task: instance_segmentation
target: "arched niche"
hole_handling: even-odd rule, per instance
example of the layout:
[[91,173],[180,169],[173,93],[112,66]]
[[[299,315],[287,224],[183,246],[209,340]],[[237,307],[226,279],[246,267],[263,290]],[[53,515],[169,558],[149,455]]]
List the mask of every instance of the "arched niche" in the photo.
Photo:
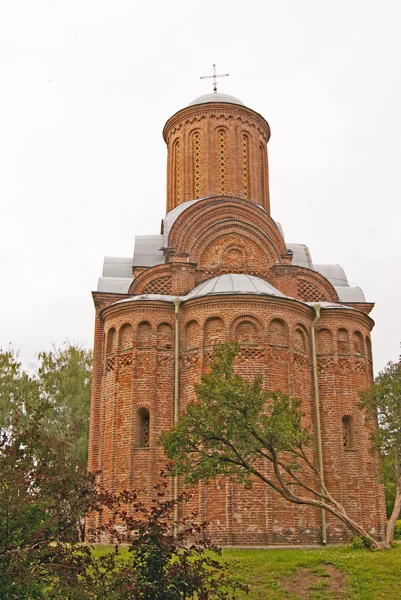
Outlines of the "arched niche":
[[371,341],[369,336],[366,336],[365,343],[366,341],[367,356],[369,360],[370,361],[372,362],[373,361],[372,350],[372,346]]
[[333,336],[332,332],[328,329],[319,329],[316,334],[316,340],[317,354],[322,355],[329,354],[333,354]]
[[360,355],[362,356],[365,354],[364,349],[364,343],[362,334],[358,331],[353,332],[353,350],[354,354]]
[[204,345],[214,345],[225,342],[225,328],[223,320],[219,317],[211,317],[205,322],[204,329]]
[[122,350],[132,348],[133,344],[133,329],[131,325],[132,324],[126,323],[120,328],[119,337],[119,350]]
[[295,350],[302,352],[307,352],[307,338],[306,333],[303,327],[299,325],[295,328],[294,335],[294,346]]
[[157,347],[165,349],[172,349],[174,345],[174,333],[173,328],[170,324],[166,323],[160,323],[157,328]]
[[283,346],[288,346],[288,328],[285,322],[281,319],[276,318],[272,320],[269,324],[268,331],[268,342],[270,345]]
[[241,344],[251,344],[255,345],[261,343],[261,332],[254,319],[243,317],[235,323],[234,332],[234,336],[236,341]]
[[108,330],[107,337],[106,350],[107,354],[114,352],[115,352],[116,348],[116,330],[113,326],[112,328]]
[[138,326],[138,335],[137,335],[139,347],[150,347],[152,344],[152,328],[150,323],[146,321],[142,321]]
[[349,349],[349,335],[348,331],[344,328],[340,328],[337,333],[337,350],[338,354],[349,354],[350,350]]
[[186,324],[185,329],[185,349],[198,348],[200,341],[200,328],[198,322],[193,320]]

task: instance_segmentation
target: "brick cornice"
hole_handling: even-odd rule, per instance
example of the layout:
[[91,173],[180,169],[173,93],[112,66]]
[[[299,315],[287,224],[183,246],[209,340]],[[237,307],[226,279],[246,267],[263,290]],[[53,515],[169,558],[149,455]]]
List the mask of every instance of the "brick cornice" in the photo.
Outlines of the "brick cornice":
[[214,103],[200,104],[187,107],[180,110],[170,117],[163,128],[163,138],[167,144],[169,136],[180,123],[185,122],[192,122],[211,117],[212,115],[237,118],[252,125],[256,125],[261,133],[263,133],[266,143],[270,138],[270,126],[262,115],[247,107],[234,104],[213,102]]

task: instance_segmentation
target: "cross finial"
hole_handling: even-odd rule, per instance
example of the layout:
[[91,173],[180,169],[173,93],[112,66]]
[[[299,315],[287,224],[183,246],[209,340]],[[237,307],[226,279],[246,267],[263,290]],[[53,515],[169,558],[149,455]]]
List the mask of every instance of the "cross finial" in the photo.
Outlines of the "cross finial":
[[216,74],[216,66],[217,65],[213,64],[213,75],[205,76],[200,77],[200,79],[211,78],[213,78],[213,92],[216,93],[217,93],[217,77],[222,77],[229,76],[229,74],[228,73],[224,74]]

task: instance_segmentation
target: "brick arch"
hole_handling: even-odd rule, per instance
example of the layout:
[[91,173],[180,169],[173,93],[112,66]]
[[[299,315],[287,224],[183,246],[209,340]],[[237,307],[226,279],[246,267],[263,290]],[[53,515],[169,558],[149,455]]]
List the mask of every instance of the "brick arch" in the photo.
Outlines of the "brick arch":
[[156,329],[157,337],[157,347],[165,349],[172,349],[174,345],[174,329],[170,323],[163,322],[158,325]]
[[[280,257],[275,247],[270,241],[256,226],[241,223],[233,218],[216,223],[200,233],[197,239],[192,246],[189,261],[198,263],[198,269],[224,268],[224,252],[230,248],[237,248],[241,253],[247,269],[256,271],[260,270],[266,272],[275,264],[280,263]],[[216,262],[215,255],[220,259],[220,264]],[[230,265],[227,265],[226,269],[230,270]],[[240,264],[234,266],[239,268]]]
[[288,324],[282,318],[278,318],[274,317],[276,318],[271,319],[268,325],[268,341],[269,345],[282,346],[288,346],[289,336],[289,331]]
[[294,347],[296,351],[304,352],[308,353],[308,335],[305,327],[301,323],[297,323],[295,327],[293,335]]
[[337,350],[338,354],[349,354],[350,352],[350,347],[349,332],[346,328],[342,327],[338,329],[337,334]]
[[190,206],[177,218],[172,227],[169,234],[168,246],[174,248],[178,252],[191,253],[191,260],[195,259],[199,252],[193,252],[194,245],[199,243],[199,239],[205,236],[206,232],[219,226],[220,223],[237,223],[243,227],[248,227],[250,231],[258,232],[257,238],[258,244],[262,239],[262,244],[272,248],[273,253],[276,258],[275,262],[280,263],[280,256],[285,255],[287,251],[284,240],[275,223],[262,207],[248,200],[226,196],[218,196],[211,198],[206,198]]
[[306,302],[322,302],[320,301],[338,302],[338,294],[330,282],[322,275],[310,269],[304,268],[297,268],[297,298],[298,298]]
[[137,276],[131,284],[128,293],[131,294],[143,294],[147,293],[152,294],[163,294],[167,295],[171,294],[171,266],[168,264],[162,264],[144,270]]
[[109,354],[116,351],[117,333],[115,327],[111,327],[108,331],[107,333],[106,340],[106,353]]
[[144,348],[152,346],[152,326],[150,322],[146,320],[142,320],[144,321],[139,322],[137,328],[137,334],[138,346]]
[[320,328],[316,333],[316,340],[317,354],[320,355],[333,354],[333,333],[327,328]]
[[240,343],[249,344],[261,344],[263,341],[263,325],[255,316],[244,314],[239,316],[231,323],[230,332],[231,337]]
[[118,346],[119,350],[129,349],[133,347],[133,326],[129,323],[125,323],[120,327],[119,334],[119,341]]
[[362,335],[360,331],[357,330],[353,332],[352,341],[353,349],[353,353],[358,355],[365,356],[365,352],[363,335]]
[[199,348],[200,344],[200,334],[201,330],[198,321],[194,319],[190,319],[185,325],[184,332],[184,341],[185,349],[188,350],[194,348]]
[[295,265],[285,265],[285,270],[279,265],[273,265],[271,274],[272,284],[288,296],[307,302],[320,302],[324,301],[338,303],[339,301],[338,294],[333,286],[323,275],[312,269]]
[[225,337],[226,337],[224,320],[218,316],[211,316],[205,321],[203,329],[204,331],[204,345],[213,345],[225,342]]

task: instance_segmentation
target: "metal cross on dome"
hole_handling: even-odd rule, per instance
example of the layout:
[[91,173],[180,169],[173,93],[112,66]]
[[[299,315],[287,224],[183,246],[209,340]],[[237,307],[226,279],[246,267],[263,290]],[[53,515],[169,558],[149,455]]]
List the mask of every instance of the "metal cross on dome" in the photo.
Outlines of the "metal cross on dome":
[[207,76],[201,76],[200,79],[213,78],[213,92],[216,93],[217,93],[217,77],[222,77],[229,76],[229,74],[216,74],[216,66],[217,65],[213,64],[213,75]]

